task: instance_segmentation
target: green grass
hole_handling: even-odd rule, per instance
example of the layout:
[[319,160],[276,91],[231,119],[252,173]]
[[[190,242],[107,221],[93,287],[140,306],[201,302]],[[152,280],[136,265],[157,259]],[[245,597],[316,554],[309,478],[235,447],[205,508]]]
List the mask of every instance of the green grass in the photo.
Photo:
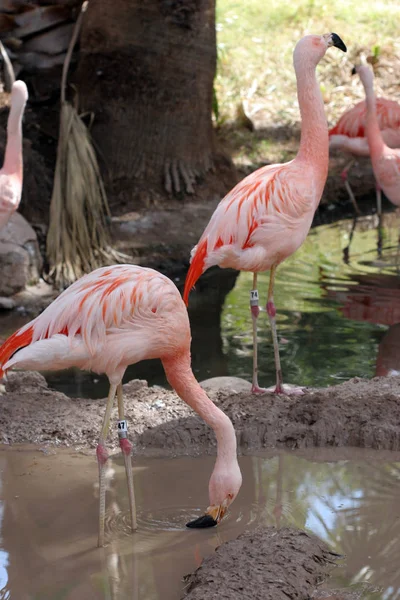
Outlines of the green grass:
[[317,0],[222,0],[217,0],[218,71],[215,86],[218,99],[220,123],[235,119],[239,106],[242,101],[248,115],[267,124],[285,123],[293,124],[299,121],[295,79],[292,64],[292,53],[297,40],[307,33],[321,34],[333,31],[340,35],[348,48],[347,56],[332,47],[318,68],[318,75],[326,107],[328,121],[333,123],[341,112],[363,97],[361,83],[350,75],[351,67],[360,57],[379,54],[379,61],[375,71],[377,92],[400,100],[400,86],[397,82],[400,71],[400,44],[398,33],[400,18],[400,4],[399,0],[385,1],[337,0],[333,2]]

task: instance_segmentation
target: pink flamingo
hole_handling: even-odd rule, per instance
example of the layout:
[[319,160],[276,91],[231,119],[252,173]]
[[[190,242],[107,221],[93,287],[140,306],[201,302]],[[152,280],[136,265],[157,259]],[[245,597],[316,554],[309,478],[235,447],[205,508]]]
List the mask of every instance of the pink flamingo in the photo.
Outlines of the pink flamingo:
[[22,118],[24,110],[28,97],[27,87],[24,82],[19,80],[13,83],[11,95],[11,106],[8,119],[7,128],[7,142],[5,152],[4,164],[0,172],[0,230],[6,225],[11,216],[17,209],[21,200],[23,176],[22,137]]
[[[365,129],[367,107],[365,99],[350,109],[345,112],[334,127],[329,130],[329,144],[331,149],[338,149],[353,156],[351,160],[342,171],[341,176],[357,214],[361,213],[348,180],[349,171],[354,162],[354,157],[370,157],[370,151],[366,135],[366,127]],[[391,148],[400,148],[400,105],[395,101],[380,97],[376,99],[376,111],[379,127],[385,144]],[[381,215],[381,191],[379,185],[376,185],[376,190],[377,212]]]
[[330,45],[346,51],[346,47],[336,33],[321,35],[309,35],[302,38],[296,45],[293,56],[300,110],[302,120],[300,148],[296,158],[288,163],[264,166],[244,179],[220,202],[192,254],[191,264],[185,281],[184,298],[187,305],[190,291],[203,272],[213,265],[253,272],[253,288],[250,293],[250,303],[253,325],[253,372],[252,391],[256,393],[266,391],[258,386],[257,365],[257,321],[259,314],[259,299],[257,287],[257,273],[267,270],[271,271],[266,309],[269,316],[273,340],[276,370],[276,382],[275,393],[301,392],[300,388],[286,389],[283,385],[275,318],[276,310],[273,299],[274,281],[277,266],[300,247],[307,235],[322,194],[328,172],[328,131],[322,98],[315,73],[316,67]]
[[110,386],[104,419],[97,448],[100,494],[98,546],[104,545],[105,493],[105,464],[108,458],[105,442],[109,428],[112,408],[116,394],[118,399],[118,432],[125,465],[133,531],[137,528],[131,459],[132,444],[128,441],[122,391],[122,379],[127,366],[145,359],[161,358],[168,381],[179,396],[201,416],[214,430],[217,440],[217,459],[209,483],[209,495],[210,505],[205,515],[188,524],[189,527],[206,527],[218,524],[240,489],[242,479],[236,456],[236,435],[230,419],[210,400],[193,375],[191,368],[190,349],[191,335],[187,310],[175,285],[166,277],[151,269],[130,265],[118,265],[98,269],[76,281],[36,318],[13,334],[0,349],[0,378],[9,368],[57,370],[74,366],[107,375]]
[[365,130],[369,148],[374,175],[379,187],[383,190],[388,199],[397,206],[400,206],[400,149],[391,148],[386,144],[381,132],[377,115],[376,102],[373,86],[373,73],[369,66],[363,66],[354,67],[354,73],[358,73],[366,94],[366,106],[367,106]]

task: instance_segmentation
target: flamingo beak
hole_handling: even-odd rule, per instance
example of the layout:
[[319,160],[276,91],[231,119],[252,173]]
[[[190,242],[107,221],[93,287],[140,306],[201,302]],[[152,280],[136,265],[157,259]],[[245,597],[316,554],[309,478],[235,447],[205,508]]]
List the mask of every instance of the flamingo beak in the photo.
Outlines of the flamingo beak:
[[346,46],[340,37],[335,33],[331,33],[330,38],[331,43],[329,44],[336,47],[344,52],[347,52],[347,48]]
[[187,528],[206,528],[213,527],[219,524],[223,518],[225,514],[232,499],[230,495],[219,505],[213,505],[207,508],[206,513],[202,516],[186,524]]
[[351,71],[351,75],[355,75],[357,73],[357,69],[356,66],[353,66],[352,70]]

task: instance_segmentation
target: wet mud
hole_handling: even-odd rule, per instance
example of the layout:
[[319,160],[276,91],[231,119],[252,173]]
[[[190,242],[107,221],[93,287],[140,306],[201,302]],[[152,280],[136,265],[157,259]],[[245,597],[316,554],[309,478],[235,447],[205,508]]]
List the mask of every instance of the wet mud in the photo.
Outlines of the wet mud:
[[242,534],[235,540],[225,543],[211,556],[205,559],[199,569],[187,579],[188,586],[185,598],[192,600],[283,600],[291,599],[307,600],[318,584],[326,578],[337,556],[331,553],[326,545],[315,537],[301,531],[289,528],[276,529],[272,527],[268,528],[262,527],[254,531]]
[[[253,395],[247,391],[241,391],[237,381],[229,388],[218,389],[218,379],[208,392],[210,397],[231,419],[236,430],[239,452],[250,453],[267,448],[341,447],[346,446],[386,450],[400,450],[400,376],[376,378],[369,380],[356,378],[336,386],[318,389],[306,389],[303,396],[275,396],[271,394]],[[49,388],[44,378],[38,373],[9,373],[1,399],[2,409],[0,415],[0,443],[47,443],[93,449],[96,445],[105,408],[105,400],[70,398]],[[146,381],[134,380],[123,386],[130,438],[134,444],[136,455],[195,455],[201,453],[215,453],[215,437],[212,431],[175,393],[156,386],[148,388]],[[107,442],[111,448],[116,447],[118,439],[114,432]]]

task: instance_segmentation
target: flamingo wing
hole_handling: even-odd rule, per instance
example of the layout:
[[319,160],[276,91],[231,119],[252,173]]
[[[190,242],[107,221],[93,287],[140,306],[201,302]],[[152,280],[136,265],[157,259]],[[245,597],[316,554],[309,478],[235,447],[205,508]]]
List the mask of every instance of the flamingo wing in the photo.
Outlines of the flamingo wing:
[[[203,272],[214,264],[246,270],[264,270],[268,255],[271,257],[271,265],[292,252],[284,249],[291,231],[295,229],[306,213],[313,214],[315,193],[312,177],[307,179],[300,165],[293,162],[263,167],[242,180],[218,205],[197,245],[192,251],[192,258],[184,289],[184,301],[187,303],[190,290]],[[256,268],[258,262],[260,267]]]
[[[108,334],[125,332],[137,328],[152,320],[157,312],[168,311],[171,294],[173,299],[181,301],[178,290],[170,280],[155,271],[131,265],[118,265],[98,269],[83,277],[68,288],[48,307],[35,319],[12,335],[0,349],[0,367],[6,364],[15,352],[29,345],[35,345],[39,353],[48,353],[51,346],[43,344],[36,346],[37,343],[51,340],[54,346],[54,359],[57,363],[58,358],[68,347],[70,353],[82,358],[99,354],[105,346]],[[84,349],[78,348],[74,342],[78,339]],[[167,292],[166,282],[170,293]]]
[[13,175],[8,175],[0,172],[0,226],[5,225],[14,211],[18,208],[20,202],[22,189],[21,183],[18,177]]
[[[353,107],[344,113],[334,127],[329,130],[329,135],[345,135],[352,138],[359,137],[365,137],[365,129],[366,107],[365,99],[358,103]],[[376,102],[377,116],[380,129],[400,129],[400,105],[395,101],[384,98],[377,98]]]

